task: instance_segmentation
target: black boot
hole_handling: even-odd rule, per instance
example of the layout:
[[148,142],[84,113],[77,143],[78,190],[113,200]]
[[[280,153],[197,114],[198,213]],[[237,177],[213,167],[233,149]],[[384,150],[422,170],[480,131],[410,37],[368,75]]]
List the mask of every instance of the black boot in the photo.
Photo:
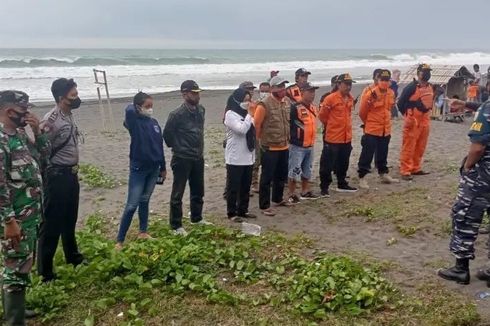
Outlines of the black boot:
[[[38,313],[33,310],[26,309],[25,312],[25,317],[26,319],[30,319],[34,318],[38,316]],[[3,317],[3,321],[6,321],[5,310],[5,290],[3,290],[3,285],[2,287],[1,293],[2,299],[2,309],[4,312]]]
[[4,314],[6,322],[6,325],[13,326],[26,326],[25,317],[25,289],[16,289],[14,290],[7,290],[3,292],[4,298],[3,300],[5,309]]
[[476,276],[479,280],[486,281],[487,283],[487,287],[490,287],[490,269],[481,269],[477,272]]
[[470,283],[469,260],[469,259],[466,258],[462,259],[456,259],[456,263],[455,266],[447,269],[440,269],[437,274],[442,278],[450,281],[454,281],[460,284],[464,284],[466,285]]

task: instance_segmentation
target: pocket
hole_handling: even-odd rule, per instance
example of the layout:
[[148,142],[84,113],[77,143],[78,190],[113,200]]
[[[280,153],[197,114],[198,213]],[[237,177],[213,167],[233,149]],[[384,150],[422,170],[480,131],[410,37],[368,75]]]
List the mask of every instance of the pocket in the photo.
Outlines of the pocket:
[[10,175],[13,182],[26,182],[31,184],[35,176],[38,172],[38,166],[36,162],[29,153],[25,153],[23,152],[16,153],[12,155],[12,163]]

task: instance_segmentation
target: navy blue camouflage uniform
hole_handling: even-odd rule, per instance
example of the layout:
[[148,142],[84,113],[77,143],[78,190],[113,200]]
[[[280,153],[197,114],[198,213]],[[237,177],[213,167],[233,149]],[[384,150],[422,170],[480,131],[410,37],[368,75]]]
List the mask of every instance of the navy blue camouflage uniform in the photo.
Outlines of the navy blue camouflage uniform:
[[471,143],[478,143],[486,146],[483,155],[476,165],[466,172],[462,172],[459,184],[457,197],[452,209],[452,227],[453,231],[450,243],[450,251],[454,254],[457,259],[474,259],[474,246],[482,220],[485,211],[490,208],[490,100],[481,105],[476,113],[474,121],[471,126],[469,134]]

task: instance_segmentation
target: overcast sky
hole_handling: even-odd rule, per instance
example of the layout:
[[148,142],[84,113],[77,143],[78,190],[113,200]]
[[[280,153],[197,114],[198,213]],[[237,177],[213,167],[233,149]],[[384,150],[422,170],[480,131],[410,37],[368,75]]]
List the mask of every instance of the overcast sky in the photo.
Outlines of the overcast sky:
[[47,0],[1,0],[0,47],[90,47],[115,48],[119,47],[172,48],[361,48],[490,49],[489,27],[490,0],[328,0],[251,0],[245,1],[223,0]]

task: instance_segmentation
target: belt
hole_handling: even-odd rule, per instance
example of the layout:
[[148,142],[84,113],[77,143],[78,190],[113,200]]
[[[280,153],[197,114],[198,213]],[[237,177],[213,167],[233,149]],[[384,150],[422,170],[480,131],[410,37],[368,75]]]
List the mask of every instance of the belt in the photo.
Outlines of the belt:
[[70,173],[75,175],[78,174],[79,169],[79,165],[77,164],[78,165],[68,166],[56,165],[52,165],[48,167],[48,171],[52,171],[60,173]]

